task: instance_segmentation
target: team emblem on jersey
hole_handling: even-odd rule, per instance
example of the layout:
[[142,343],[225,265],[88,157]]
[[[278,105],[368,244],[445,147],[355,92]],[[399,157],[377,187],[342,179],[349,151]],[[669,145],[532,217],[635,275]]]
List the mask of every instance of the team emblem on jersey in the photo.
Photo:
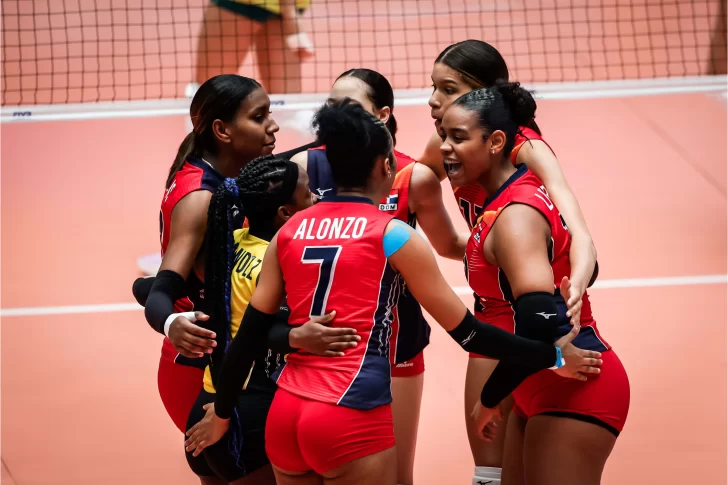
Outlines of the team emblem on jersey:
[[392,189],[387,197],[383,203],[380,203],[379,208],[382,211],[396,211],[398,207],[398,189]]

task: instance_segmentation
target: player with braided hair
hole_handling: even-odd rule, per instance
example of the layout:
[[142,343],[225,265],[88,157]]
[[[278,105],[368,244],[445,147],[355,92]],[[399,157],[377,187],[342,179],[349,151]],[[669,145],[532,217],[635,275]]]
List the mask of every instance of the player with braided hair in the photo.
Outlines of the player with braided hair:
[[[216,345],[204,373],[203,388],[189,416],[188,428],[202,419],[208,406],[215,399],[215,387],[226,349],[236,334],[243,314],[255,290],[268,244],[276,232],[294,213],[312,206],[314,199],[308,187],[308,175],[294,163],[273,155],[267,155],[254,160],[241,170],[236,178],[226,179],[213,195],[208,214],[206,277],[207,308],[211,318],[202,324],[216,334]],[[282,351],[264,346],[259,349],[255,362],[238,395],[234,413],[237,422],[230,429],[230,436],[205,450],[202,467],[200,458],[186,452],[189,465],[196,474],[203,476],[208,467],[220,478],[229,483],[275,483],[264,447],[264,423],[277,386],[269,377],[283,361]],[[288,313],[284,305],[279,312],[279,319],[287,326]],[[335,330],[349,335],[346,339],[353,342],[358,338],[346,330]],[[342,342],[338,348],[350,347],[350,343]],[[242,219],[247,219],[248,227],[242,228]]]
[[187,450],[196,454],[219,441],[229,430],[237,409],[241,389],[259,366],[259,354],[285,294],[290,312],[289,321],[293,326],[333,310],[338,314],[333,326],[346,325],[356,329],[362,344],[345,351],[343,356],[328,360],[304,351],[290,353],[275,374],[278,387],[266,420],[265,446],[279,485],[327,484],[392,485],[397,483],[396,453],[391,409],[389,327],[399,294],[397,280],[403,278],[413,295],[462,348],[537,369],[556,367],[563,376],[578,376],[584,365],[599,365],[597,352],[579,350],[567,343],[579,332],[576,327],[556,345],[524,339],[475,319],[442,276],[429,245],[413,228],[374,205],[391,190],[395,170],[392,139],[385,125],[360,105],[346,98],[325,104],[314,117],[318,140],[324,143],[338,194],[292,216],[270,241],[260,275],[260,281],[244,313],[236,335],[228,349],[216,383],[217,394],[204,419],[188,430]]

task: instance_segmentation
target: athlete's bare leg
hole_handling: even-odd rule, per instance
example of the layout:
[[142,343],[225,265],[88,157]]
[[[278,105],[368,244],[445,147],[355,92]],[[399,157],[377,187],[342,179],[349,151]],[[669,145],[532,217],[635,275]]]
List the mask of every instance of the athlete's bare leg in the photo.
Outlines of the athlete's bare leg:
[[277,485],[324,485],[324,478],[312,471],[300,473],[289,472],[273,467],[273,470],[275,474]]
[[360,458],[328,472],[324,474],[324,485],[396,485],[397,481],[396,446],[389,449]]
[[526,426],[523,451],[524,472],[527,485],[600,485],[603,469],[616,441],[616,436],[601,426],[571,418],[539,415],[530,418]]
[[498,362],[497,360],[478,358],[470,358],[468,363],[465,386],[464,407],[467,433],[475,466],[496,467],[502,466],[507,420],[513,406],[513,401],[511,396],[504,400],[500,406],[503,422],[498,423],[495,438],[490,442],[484,441],[478,437],[471,414],[475,405],[480,399],[482,389]]
[[523,446],[527,420],[521,417],[514,412],[511,412],[507,426],[505,442],[502,465],[501,485],[525,485],[525,479],[523,471]]
[[195,81],[200,85],[212,77],[222,74],[231,74],[238,73],[241,65],[251,49],[256,33],[261,29],[261,25],[241,15],[232,12],[208,2],[205,12],[197,43]]
[[397,453],[397,483],[401,485],[413,485],[413,472],[419,421],[424,382],[424,373],[415,376],[405,377],[393,377],[391,388],[393,398],[392,405],[392,410]]

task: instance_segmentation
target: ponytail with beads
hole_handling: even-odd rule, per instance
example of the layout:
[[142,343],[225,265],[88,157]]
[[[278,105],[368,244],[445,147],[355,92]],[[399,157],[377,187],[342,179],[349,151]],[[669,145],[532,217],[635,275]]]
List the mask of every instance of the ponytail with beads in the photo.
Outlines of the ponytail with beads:
[[[267,155],[253,160],[242,169],[236,178],[228,178],[218,187],[211,200],[208,213],[207,240],[207,258],[205,268],[205,297],[206,311],[210,318],[207,322],[199,322],[216,333],[216,345],[210,358],[210,368],[214,386],[218,381],[226,351],[232,340],[231,326],[232,274],[235,258],[234,231],[243,227],[243,222],[247,217],[251,231],[260,228],[274,232],[277,211],[279,207],[291,202],[298,182],[299,168],[297,164],[275,155]],[[229,449],[238,462],[242,440],[237,413],[235,410],[231,416]]]

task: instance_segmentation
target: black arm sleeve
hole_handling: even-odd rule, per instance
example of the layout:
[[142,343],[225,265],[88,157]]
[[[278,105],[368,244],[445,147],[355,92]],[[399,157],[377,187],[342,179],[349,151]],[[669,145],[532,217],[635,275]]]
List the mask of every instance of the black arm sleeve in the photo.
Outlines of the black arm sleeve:
[[550,344],[527,339],[510,333],[494,326],[480,322],[468,311],[458,327],[448,333],[464,350],[500,360],[515,362],[525,366],[532,367],[538,370],[549,368],[556,364],[557,352],[555,347]]
[[135,299],[141,306],[145,306],[153,284],[157,277],[144,277],[142,278],[137,278],[134,282],[132,288],[132,292]]
[[290,312],[286,302],[284,301],[276,315],[275,321],[272,325],[268,333],[268,346],[273,352],[281,354],[286,354],[296,351],[290,345],[289,335],[294,326],[288,324],[288,319]]
[[251,305],[248,305],[237,333],[227,350],[216,386],[215,413],[220,418],[229,419],[235,406],[237,397],[251,369],[258,351],[265,346],[270,328],[277,316],[260,312]]
[[175,271],[165,270],[158,273],[151,287],[145,306],[145,316],[147,321],[153,329],[164,335],[164,324],[166,320],[174,311],[174,302],[185,295],[185,280]]
[[481,393],[481,403],[488,408],[494,408],[504,399],[509,395],[528,377],[539,370],[530,368],[511,362],[500,361],[486,382]]
[[[553,295],[545,292],[534,292],[520,296],[514,304],[516,327],[516,333],[523,337],[548,344],[552,344],[557,337],[558,327],[558,312]],[[509,362],[501,361],[497,365],[491,376],[485,384],[481,393],[481,403],[485,406],[491,408],[497,405],[510,394],[528,377],[538,371],[516,362]]]

